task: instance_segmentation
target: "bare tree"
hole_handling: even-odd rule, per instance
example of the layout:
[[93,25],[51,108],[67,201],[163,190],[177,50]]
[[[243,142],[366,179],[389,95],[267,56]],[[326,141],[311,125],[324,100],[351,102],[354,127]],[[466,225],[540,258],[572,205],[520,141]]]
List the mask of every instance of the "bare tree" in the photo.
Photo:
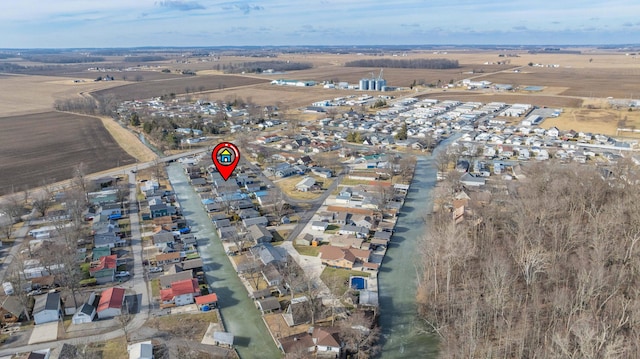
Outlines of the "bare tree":
[[374,315],[370,312],[366,312],[361,310],[357,310],[350,315],[345,319],[339,322],[340,334],[340,338],[344,341],[347,352],[354,355],[353,357],[361,359],[371,358],[378,354],[381,348],[377,344],[380,334],[380,328],[374,325]]
[[33,195],[34,197],[32,203],[34,208],[41,216],[45,216],[47,211],[53,204],[52,194],[51,189],[46,183],[42,188],[42,189]]
[[14,290],[14,294],[24,311],[27,321],[31,321],[31,316],[29,313],[29,307],[32,299],[26,290],[28,287],[28,282],[25,276],[25,266],[24,259],[14,255],[10,270],[8,274],[8,281],[12,286]]
[[125,338],[127,345],[130,341],[129,334],[130,334],[129,325],[134,315],[130,313],[129,302],[125,299],[122,307],[120,315],[116,316],[116,321],[124,333]]

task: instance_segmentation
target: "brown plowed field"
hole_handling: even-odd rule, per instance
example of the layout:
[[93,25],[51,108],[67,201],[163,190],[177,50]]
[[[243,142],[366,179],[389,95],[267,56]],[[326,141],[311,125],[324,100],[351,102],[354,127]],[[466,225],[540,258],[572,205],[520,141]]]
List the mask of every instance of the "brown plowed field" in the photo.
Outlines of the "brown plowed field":
[[537,86],[564,87],[569,88],[559,94],[561,95],[572,96],[605,98],[610,96],[616,98],[638,98],[640,92],[637,85],[637,81],[640,77],[640,68],[620,68],[616,69],[598,68],[539,68],[526,66],[520,73],[506,72],[477,77],[476,81],[485,80],[497,83],[511,84],[515,86]]
[[189,87],[190,92],[217,90],[264,83],[271,80],[249,77],[229,75],[198,75],[196,76],[184,77],[173,79],[134,83],[121,86],[109,89],[97,91],[93,93],[96,97],[105,96],[111,96],[120,101],[145,99],[163,95],[176,94],[184,94]]
[[74,166],[82,162],[86,167],[86,173],[97,172],[128,164],[135,163],[135,159],[122,150],[107,131],[100,120],[95,118],[56,112],[41,113],[0,118],[0,183],[0,195],[7,194],[13,187],[17,190],[38,186],[45,180],[50,183],[71,178]]

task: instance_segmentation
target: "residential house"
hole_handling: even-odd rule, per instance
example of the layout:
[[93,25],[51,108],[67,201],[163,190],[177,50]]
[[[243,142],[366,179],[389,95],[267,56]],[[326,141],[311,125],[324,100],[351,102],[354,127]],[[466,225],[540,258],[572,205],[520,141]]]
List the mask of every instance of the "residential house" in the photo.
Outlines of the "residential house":
[[257,300],[256,303],[257,308],[260,310],[263,315],[274,311],[280,311],[281,309],[280,303],[278,299],[275,297],[270,296],[265,298]]
[[314,178],[310,177],[304,177],[300,182],[295,185],[296,190],[301,192],[305,192],[310,191],[315,188],[316,181]]
[[181,259],[181,255],[180,252],[170,252],[168,253],[163,253],[156,255],[155,260],[157,266],[162,266],[177,263],[179,263]]
[[151,341],[146,341],[144,342],[140,342],[128,345],[127,350],[129,355],[129,359],[154,359],[153,352],[153,345]]
[[[352,224],[351,223],[351,214],[347,212],[341,212],[337,214],[335,222],[340,225]],[[350,199],[351,195],[349,192],[349,197]]]
[[97,310],[95,306],[89,303],[85,303],[81,306],[80,306],[72,318],[72,324],[78,324],[89,323],[93,321],[96,316]]
[[160,203],[156,204],[153,204],[149,206],[149,210],[151,217],[151,218],[162,217],[162,216],[175,215],[176,211],[175,207],[171,206],[169,206],[165,203]]
[[189,280],[193,278],[192,272],[188,271],[180,271],[182,272],[177,272],[163,275],[159,277],[160,289],[165,289],[170,288],[172,283],[185,280]]
[[13,296],[5,296],[0,306],[0,313],[3,323],[9,323],[18,322],[20,318],[24,312],[24,308],[17,299]]
[[249,234],[253,241],[258,244],[263,243],[268,243],[273,240],[273,236],[270,231],[263,226],[259,225],[253,225],[248,228]]
[[61,302],[60,297],[60,293],[55,292],[42,295],[36,296],[33,311],[33,318],[36,325],[57,321],[62,318]]
[[250,253],[256,258],[260,259],[261,262],[265,265],[272,263],[286,263],[287,259],[287,254],[286,250],[280,247],[275,247],[268,243],[263,243],[250,249]]
[[191,271],[193,275],[194,274],[198,273],[196,272],[202,271],[203,266],[203,262],[201,258],[195,258],[197,259],[193,259],[185,260],[179,263],[175,264],[176,270],[176,272],[183,271]]
[[100,300],[97,309],[97,314],[99,319],[112,318],[122,314],[122,310],[125,303],[125,289],[113,287],[105,290],[101,293]]
[[173,248],[173,247],[175,243],[175,237],[173,233],[172,232],[164,231],[164,230],[160,232],[152,235],[152,241],[154,245],[158,248],[163,248],[168,247]]
[[269,222],[267,218],[268,217],[262,216],[261,217],[249,218],[243,219],[242,222],[244,227],[248,229],[250,227],[254,225],[256,225],[267,226]]
[[312,173],[319,176],[323,178],[331,178],[333,174],[333,173],[330,169],[321,167],[312,167],[311,169]]
[[127,242],[115,233],[106,233],[102,234],[94,234],[94,247],[99,248],[105,247],[108,248],[121,247],[126,246]]
[[229,227],[231,224],[230,219],[226,218],[224,219],[215,220],[211,221],[215,224],[216,229],[224,227]]
[[286,354],[296,355],[304,352],[311,353],[315,352],[315,345],[312,338],[310,334],[306,332],[296,334],[286,337],[277,339],[279,348]]
[[352,269],[356,261],[356,257],[354,255],[351,251],[341,248],[333,246],[321,246],[319,249],[321,262],[329,266],[337,268],[341,268]]
[[98,285],[106,284],[115,280],[115,272],[117,268],[117,255],[102,256],[98,261],[92,262],[89,271],[90,276],[96,279]]
[[201,294],[197,279],[193,278],[191,279],[183,280],[172,283],[170,288],[160,290],[161,303],[162,302],[161,306],[182,306],[192,304],[196,301],[193,299]]
[[337,247],[344,248],[361,248],[363,243],[363,239],[352,235],[334,235],[329,238],[330,244]]
[[465,186],[476,187],[482,186],[486,184],[486,179],[482,177],[471,176],[473,175],[466,173],[460,178],[460,183]]
[[37,350],[29,352],[29,354],[25,357],[23,358],[28,359],[50,359],[51,355],[51,350],[52,349],[48,348],[47,349]]
[[314,240],[314,236],[309,233],[307,233],[300,237],[296,238],[295,242],[299,245],[303,245],[310,246]]
[[234,337],[232,333],[219,331],[215,331],[213,334],[213,341],[215,345],[228,348],[232,348],[233,346],[234,341]]
[[231,226],[229,227],[222,227],[217,229],[217,231],[218,235],[221,240],[229,240],[235,238],[238,234],[237,230],[235,227]]
[[274,264],[274,262],[271,262],[260,271],[268,286],[276,286],[280,285],[283,278],[282,276]]
[[326,222],[317,221],[313,221],[312,224],[311,228],[312,230],[324,232],[327,228],[329,224]]
[[339,229],[338,233],[342,235],[354,235],[360,238],[365,238],[368,236],[369,232],[369,228],[363,226],[351,225],[348,224],[343,226],[343,227]]
[[249,209],[243,209],[238,212],[238,215],[240,219],[255,218],[260,216],[260,213],[256,210],[252,208],[247,208]]
[[92,249],[92,261],[98,261],[102,257],[111,255],[111,248],[107,246],[105,247],[97,247]]
[[109,216],[114,215],[122,215],[122,211],[120,203],[105,203],[101,205],[100,217],[104,216],[105,218],[109,218]]
[[195,302],[199,309],[203,311],[207,311],[209,309],[216,308],[217,306],[218,298],[216,294],[215,293],[211,293],[209,294],[195,297]]
[[330,353],[334,357],[340,357],[341,348],[340,341],[336,330],[333,328],[313,327],[312,338],[316,350],[317,356],[324,356]]

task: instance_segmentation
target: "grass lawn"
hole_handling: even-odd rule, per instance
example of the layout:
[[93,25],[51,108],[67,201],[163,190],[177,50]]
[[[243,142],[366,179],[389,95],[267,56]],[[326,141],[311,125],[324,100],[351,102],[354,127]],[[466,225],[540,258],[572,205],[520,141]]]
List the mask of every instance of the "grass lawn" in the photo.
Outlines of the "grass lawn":
[[127,344],[124,336],[106,341],[102,350],[102,357],[105,358],[121,359],[125,359],[129,358],[127,350]]
[[367,180],[352,179],[350,178],[344,177],[340,183],[340,184],[346,186],[366,185],[369,185],[371,181]]
[[[346,292],[349,287],[349,283],[348,283],[350,276],[359,276],[368,277],[370,274],[366,272],[358,271],[354,271],[346,269],[338,268],[326,267],[323,271],[321,275],[322,280],[336,295],[341,296]],[[330,284],[334,281],[338,282],[335,285]]]
[[154,279],[150,281],[152,282],[151,283],[152,297],[158,297],[160,293],[160,283],[159,279]]
[[218,318],[215,311],[211,311],[207,312],[200,312],[192,314],[176,314],[160,317],[152,318],[147,321],[147,324],[153,328],[173,334],[173,338],[180,338],[189,340],[193,340],[195,338],[202,338],[211,322],[218,323]]
[[[319,197],[324,193],[322,191],[304,192],[296,191],[295,186],[305,177],[301,176],[293,176],[286,178],[282,179],[275,182],[278,187],[288,196],[295,199],[306,200],[315,199]],[[315,179],[319,182],[323,182],[323,188],[327,188],[330,184],[332,180],[330,179],[326,179],[316,176],[309,176]]]
[[306,246],[302,245],[294,245],[294,248],[302,255],[317,257],[319,253],[319,247]]

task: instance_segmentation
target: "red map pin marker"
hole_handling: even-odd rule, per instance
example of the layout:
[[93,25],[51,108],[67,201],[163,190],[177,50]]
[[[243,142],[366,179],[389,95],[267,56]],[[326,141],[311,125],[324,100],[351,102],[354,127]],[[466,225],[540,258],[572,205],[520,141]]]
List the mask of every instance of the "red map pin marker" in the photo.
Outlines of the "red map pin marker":
[[239,161],[240,157],[240,153],[237,147],[233,144],[229,142],[222,142],[217,145],[212,152],[212,160],[218,171],[226,182],[230,176],[231,176],[237,165]]

